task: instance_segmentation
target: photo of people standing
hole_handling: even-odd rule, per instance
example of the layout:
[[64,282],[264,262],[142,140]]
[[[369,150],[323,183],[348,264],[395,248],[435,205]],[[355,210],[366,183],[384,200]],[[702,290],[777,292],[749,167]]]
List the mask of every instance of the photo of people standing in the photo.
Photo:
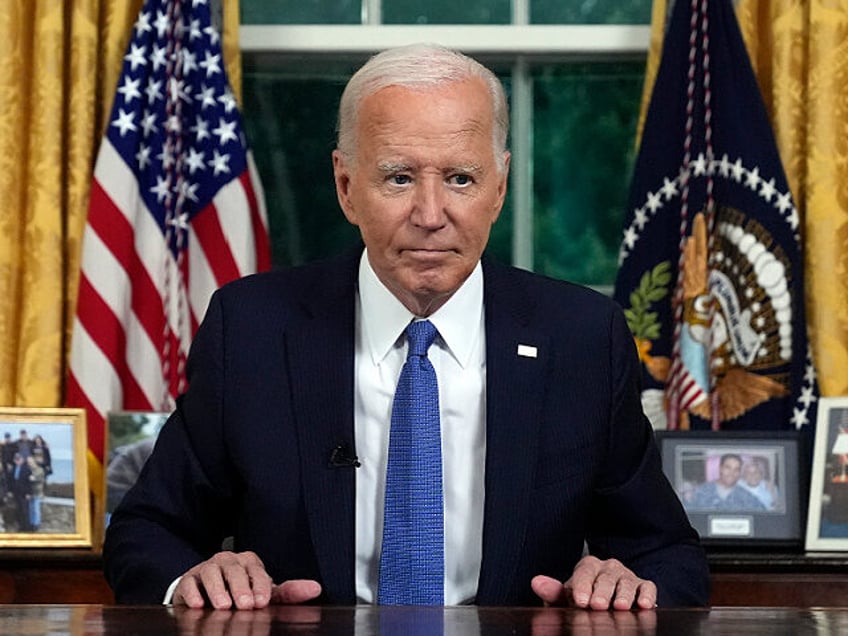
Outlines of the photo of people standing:
[[2,466],[0,473],[0,533],[67,533],[75,527],[74,475],[72,451],[72,432],[70,426],[49,424],[35,424],[23,426],[18,423],[0,421],[0,459]]

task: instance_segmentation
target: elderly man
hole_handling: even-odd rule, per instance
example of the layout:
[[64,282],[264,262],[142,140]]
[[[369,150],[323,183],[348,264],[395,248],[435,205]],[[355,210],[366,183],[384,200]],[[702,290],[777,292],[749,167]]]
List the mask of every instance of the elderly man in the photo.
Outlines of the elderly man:
[[[352,77],[342,96],[333,164],[339,203],[347,219],[360,230],[364,246],[328,262],[256,276],[226,286],[215,295],[194,342],[189,363],[189,384],[137,483],[111,518],[104,551],[107,576],[120,602],[172,601],[187,606],[250,609],[273,603],[500,604],[566,603],[597,609],[706,604],[709,596],[705,554],[662,470],[650,427],[640,408],[636,351],[619,308],[599,293],[495,263],[482,254],[505,198],[510,155],[505,148],[508,117],[503,87],[489,70],[467,57],[437,46],[412,46],[379,53]],[[231,534],[234,551],[220,551],[221,540]]]

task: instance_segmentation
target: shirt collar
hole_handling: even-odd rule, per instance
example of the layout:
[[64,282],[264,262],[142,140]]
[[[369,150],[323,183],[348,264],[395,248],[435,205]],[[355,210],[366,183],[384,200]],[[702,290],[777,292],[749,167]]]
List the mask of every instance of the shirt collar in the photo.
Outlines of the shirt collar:
[[[362,254],[359,270],[359,287],[361,319],[365,345],[375,365],[380,363],[394,346],[402,346],[403,342],[400,337],[407,326],[416,317],[382,284],[370,264],[366,249]],[[479,261],[470,275],[448,301],[428,318],[436,327],[447,350],[464,369],[469,364],[471,355],[481,334],[483,307],[483,278],[481,265]]]

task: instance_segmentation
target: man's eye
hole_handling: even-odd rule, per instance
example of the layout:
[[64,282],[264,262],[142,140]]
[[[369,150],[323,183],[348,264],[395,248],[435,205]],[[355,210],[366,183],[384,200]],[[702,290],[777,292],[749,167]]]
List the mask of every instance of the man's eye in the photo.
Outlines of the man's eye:
[[450,180],[454,185],[465,186],[471,184],[472,180],[470,176],[465,174],[459,174],[451,176]]
[[405,185],[411,182],[409,175],[403,174],[397,174],[391,176],[389,180],[392,184],[399,185]]

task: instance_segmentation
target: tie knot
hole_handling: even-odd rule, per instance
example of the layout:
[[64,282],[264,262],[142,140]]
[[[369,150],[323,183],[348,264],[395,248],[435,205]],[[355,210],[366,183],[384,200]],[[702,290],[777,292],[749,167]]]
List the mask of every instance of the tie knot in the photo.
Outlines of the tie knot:
[[429,348],[433,342],[437,333],[435,326],[429,320],[412,322],[406,329],[409,346],[408,356],[426,356]]

